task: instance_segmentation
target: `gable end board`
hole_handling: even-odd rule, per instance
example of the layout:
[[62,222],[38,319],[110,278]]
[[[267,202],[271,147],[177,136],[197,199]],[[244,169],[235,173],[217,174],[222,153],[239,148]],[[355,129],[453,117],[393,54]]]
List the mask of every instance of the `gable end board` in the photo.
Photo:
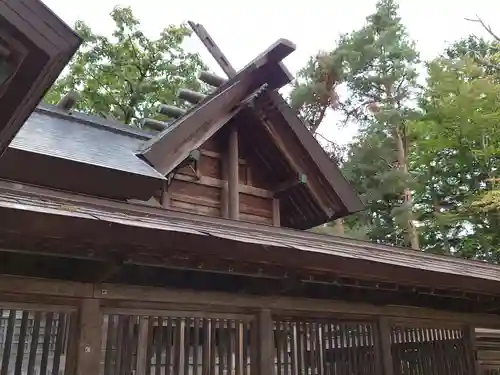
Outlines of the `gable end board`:
[[15,69],[5,82],[0,85],[0,106],[2,110],[0,114],[0,156],[4,152],[29,115],[66,65],[81,43],[80,37],[55,15],[39,0],[1,0],[0,5],[0,40],[3,40],[4,47],[17,53],[22,50],[24,55],[16,61]]
[[297,139],[307,151],[319,169],[319,170],[329,183],[344,206],[345,211],[339,214],[338,217],[344,216],[364,210],[365,206],[357,194],[338,168],[317,141],[297,114],[283,98],[279,93],[269,93],[269,98],[279,112],[283,117],[295,134]]

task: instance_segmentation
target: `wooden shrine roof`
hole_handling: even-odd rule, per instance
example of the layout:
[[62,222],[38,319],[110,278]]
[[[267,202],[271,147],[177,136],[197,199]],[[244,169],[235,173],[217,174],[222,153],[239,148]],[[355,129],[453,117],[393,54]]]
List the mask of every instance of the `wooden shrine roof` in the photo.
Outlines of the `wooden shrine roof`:
[[[376,282],[378,286],[400,283],[415,288],[430,288],[435,291],[444,289],[459,296],[469,292],[500,296],[500,267],[481,262],[449,257],[307,232],[174,212],[143,206],[81,196],[5,182],[0,182],[0,207],[2,247],[25,248],[31,251],[46,251],[81,257],[105,257],[105,251],[111,249],[126,257],[128,262],[171,265],[177,261],[197,269],[201,263],[210,272],[212,266],[221,260],[229,262],[236,271],[240,264],[243,268],[268,269],[280,277],[297,272],[304,272],[320,281],[333,282],[340,277],[348,277]],[[30,238],[38,245],[33,247]]]
[[32,113],[0,159],[0,178],[23,182],[104,197],[123,198],[148,199],[163,186],[165,178],[148,164],[134,154],[143,142],[152,136],[148,133],[98,117],[77,113],[69,113],[50,105],[39,105],[37,109]]
[[80,37],[39,0],[1,0],[0,5],[0,45],[5,53],[0,58],[5,60],[10,67],[7,79],[0,83],[0,106],[2,110],[0,114],[0,155],[3,154],[9,144],[45,93],[50,87],[76,51],[82,41]]

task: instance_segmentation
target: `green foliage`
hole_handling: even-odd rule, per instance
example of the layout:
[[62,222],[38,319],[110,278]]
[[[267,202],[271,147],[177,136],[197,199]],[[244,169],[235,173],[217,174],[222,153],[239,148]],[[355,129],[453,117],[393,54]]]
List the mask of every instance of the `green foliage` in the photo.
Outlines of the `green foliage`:
[[45,99],[52,104],[58,102],[63,95],[72,89],[78,91],[81,98],[74,108],[89,113],[105,116],[111,115],[120,121],[128,124],[139,125],[138,120],[144,117],[155,117],[155,107],[160,103],[178,104],[176,96],[178,89],[182,87],[200,89],[196,74],[203,66],[198,55],[185,52],[182,47],[183,40],[191,34],[185,25],[175,26],[171,25],[162,31],[157,39],[150,39],[140,29],[140,23],[134,16],[131,9],[116,7],[110,14],[116,26],[111,38],[94,34],[86,24],[80,21],[76,23],[75,30],[84,40],[83,45],[70,63],[68,72],[59,79],[48,93]]
[[415,124],[415,132],[418,139],[412,152],[412,168],[422,182],[421,188],[417,193],[422,222],[427,234],[425,247],[432,252],[447,252],[466,257],[497,261],[500,248],[500,236],[497,229],[499,224],[499,194],[496,182],[500,158],[500,85],[490,69],[469,57],[462,57],[458,59],[438,59],[429,63],[427,87],[422,99],[421,107],[426,112],[421,121]]
[[[500,98],[500,40],[485,26],[493,41],[471,36],[451,44],[441,56],[427,63],[428,79],[423,89],[416,84],[418,56],[397,13],[397,6],[393,0],[382,0],[362,28],[339,38],[332,51],[315,56],[300,73],[291,96],[292,103],[314,127],[323,110],[333,108],[343,115],[343,122],[356,121],[360,131],[343,154],[341,166],[345,175],[351,182],[367,205],[366,211],[344,219],[345,234],[391,245],[408,245],[409,222],[415,223],[421,250],[436,253],[500,262]],[[332,93],[340,85],[346,86],[348,97],[333,103]],[[317,230],[335,234],[334,225],[328,225]],[[333,78],[336,84],[327,87],[325,77]],[[413,199],[406,199],[409,191]]]
[[[367,17],[365,25],[360,29],[341,36],[336,46],[331,52],[323,53],[312,59],[300,73],[291,96],[291,102],[309,122],[313,131],[317,128],[325,110],[332,107],[342,113],[344,124],[354,119],[360,128],[360,134],[351,145],[343,170],[366,202],[368,211],[358,215],[356,222],[346,223],[348,227],[361,225],[369,238],[378,242],[406,244],[418,249],[418,236],[413,224],[413,208],[409,188],[413,182],[407,170],[407,152],[411,140],[408,135],[408,122],[416,117],[417,113],[410,105],[410,100],[416,95],[416,65],[419,61],[413,42],[409,38],[398,14],[398,6],[394,0],[380,0],[377,5],[375,13]],[[349,95],[341,101],[334,91],[340,84],[344,85]]]

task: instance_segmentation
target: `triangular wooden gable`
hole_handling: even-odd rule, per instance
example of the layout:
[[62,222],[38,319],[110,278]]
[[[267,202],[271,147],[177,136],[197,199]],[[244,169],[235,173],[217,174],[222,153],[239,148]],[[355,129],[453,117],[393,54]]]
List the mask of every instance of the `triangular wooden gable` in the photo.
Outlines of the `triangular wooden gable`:
[[229,134],[236,129],[239,160],[237,215],[239,219],[302,229],[306,229],[363,209],[361,201],[343,177],[338,169],[287,103],[274,91],[292,79],[280,60],[293,50],[290,42],[278,41],[233,78],[223,82],[215,92],[202,99],[197,105],[146,144],[141,155],[159,171],[169,177],[168,197],[170,208],[197,212],[205,215],[235,218],[231,211],[227,189],[232,180],[227,165],[232,142]]

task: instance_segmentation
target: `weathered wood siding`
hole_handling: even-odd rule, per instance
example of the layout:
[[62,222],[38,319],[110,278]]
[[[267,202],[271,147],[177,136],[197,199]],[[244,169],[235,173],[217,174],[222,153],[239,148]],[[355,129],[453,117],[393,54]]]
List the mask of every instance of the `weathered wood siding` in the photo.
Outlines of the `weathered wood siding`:
[[[224,151],[227,146],[223,141],[223,137],[217,134],[200,147],[201,155],[198,166],[198,172],[190,166],[186,166],[178,171],[168,190],[169,209],[194,213],[207,216],[224,217],[223,208],[223,195],[227,180],[224,173]],[[239,157],[239,180],[240,186],[239,203],[239,220],[264,224],[273,224],[273,205],[272,192],[266,189],[267,188],[260,178],[258,168],[250,165],[246,159]]]

